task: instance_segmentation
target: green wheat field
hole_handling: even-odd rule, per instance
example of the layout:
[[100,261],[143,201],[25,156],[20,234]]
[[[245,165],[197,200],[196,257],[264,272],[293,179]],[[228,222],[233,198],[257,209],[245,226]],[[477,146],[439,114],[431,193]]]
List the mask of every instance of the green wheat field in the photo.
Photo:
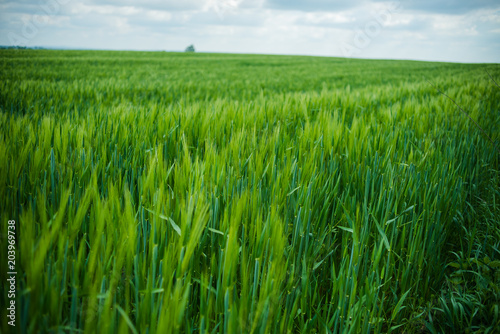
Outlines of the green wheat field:
[[[0,50],[0,184],[2,308],[1,333],[495,333],[500,324],[500,86],[499,64],[463,64],[311,57],[151,52]],[[15,220],[16,327],[7,324],[8,220]]]

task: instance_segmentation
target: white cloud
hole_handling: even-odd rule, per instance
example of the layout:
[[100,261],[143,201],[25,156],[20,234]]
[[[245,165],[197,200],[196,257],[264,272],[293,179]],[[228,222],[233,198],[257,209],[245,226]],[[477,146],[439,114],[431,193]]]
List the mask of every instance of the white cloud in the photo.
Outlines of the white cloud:
[[[289,2],[282,0],[192,0],[182,1],[86,0],[42,0],[41,4],[34,1],[0,1],[0,44],[12,44],[8,36],[16,35],[29,46],[126,49],[171,50],[182,50],[188,45],[194,43],[198,51],[267,53],[282,54],[303,54],[333,56],[342,56],[341,46],[347,44],[360,46],[361,34],[368,36],[368,42],[353,55],[358,57],[397,58],[408,58],[430,60],[469,61],[491,61],[500,62],[500,44],[497,39],[500,28],[500,5],[493,9],[489,0],[475,7],[466,2],[456,2],[460,10],[455,10],[449,6],[440,7],[438,2],[425,1],[420,4],[412,1],[401,2],[401,7],[395,8],[393,2],[371,0],[346,4],[338,1],[316,0],[311,2],[296,0]],[[41,7],[49,1],[62,1],[66,3],[49,14]],[[27,24],[34,25],[37,31],[26,38]],[[38,23],[46,21],[44,25]]]

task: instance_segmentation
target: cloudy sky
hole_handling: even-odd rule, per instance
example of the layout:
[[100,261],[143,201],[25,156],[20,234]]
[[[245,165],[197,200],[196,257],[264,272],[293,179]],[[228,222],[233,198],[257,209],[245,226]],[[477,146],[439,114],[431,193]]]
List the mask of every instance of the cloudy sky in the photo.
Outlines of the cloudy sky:
[[373,58],[407,59],[470,62],[500,62],[500,0],[403,0],[399,1],[359,0],[344,1],[336,0],[144,0],[0,0],[0,45],[15,45],[66,48],[182,51],[191,43],[201,52],[289,54]]

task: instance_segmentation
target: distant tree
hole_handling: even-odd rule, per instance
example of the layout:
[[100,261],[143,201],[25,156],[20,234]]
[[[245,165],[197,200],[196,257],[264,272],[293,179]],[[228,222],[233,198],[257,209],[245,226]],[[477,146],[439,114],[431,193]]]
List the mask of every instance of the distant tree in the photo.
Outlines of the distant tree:
[[194,45],[189,45],[185,50],[185,52],[195,52],[195,50]]

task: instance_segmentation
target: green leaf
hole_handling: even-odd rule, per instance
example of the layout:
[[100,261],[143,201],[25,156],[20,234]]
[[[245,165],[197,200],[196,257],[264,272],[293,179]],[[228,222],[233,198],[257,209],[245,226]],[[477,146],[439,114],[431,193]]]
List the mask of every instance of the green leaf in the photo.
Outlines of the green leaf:
[[315,263],[313,267],[313,271],[316,270],[328,257],[335,251],[331,251],[331,252],[327,254],[324,259],[320,261]]
[[161,214],[157,214],[153,211],[149,209],[145,208],[145,210],[151,213],[156,215],[160,218],[169,222],[171,222],[170,223],[172,227],[179,236],[181,236],[181,230],[180,228],[171,218]]
[[397,314],[400,310],[404,309],[404,307],[402,305],[404,301],[407,297],[411,289],[410,289],[401,297],[396,305],[393,310],[391,319],[394,320]]
[[342,227],[344,226],[339,226],[337,227],[343,230],[348,232],[353,233],[353,229],[352,228]]
[[296,191],[302,187],[300,186],[297,187],[291,191],[287,194],[287,197],[294,193]]
[[378,223],[377,221],[374,221],[379,232],[382,238],[383,242],[385,246],[388,251],[392,251],[391,250],[390,244],[387,237],[385,233]]
[[119,305],[115,304],[115,307],[122,316],[129,327],[133,334],[138,334],[137,330],[128,316],[125,312]]
[[212,232],[215,233],[219,234],[223,236],[224,236],[224,233],[218,230],[211,228],[208,227],[207,229]]
[[498,267],[500,267],[500,260],[494,260],[496,261],[491,261],[489,264],[489,266],[493,268]]

